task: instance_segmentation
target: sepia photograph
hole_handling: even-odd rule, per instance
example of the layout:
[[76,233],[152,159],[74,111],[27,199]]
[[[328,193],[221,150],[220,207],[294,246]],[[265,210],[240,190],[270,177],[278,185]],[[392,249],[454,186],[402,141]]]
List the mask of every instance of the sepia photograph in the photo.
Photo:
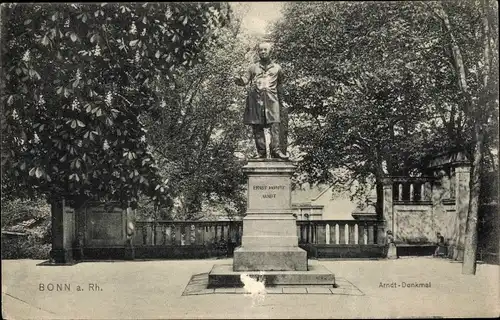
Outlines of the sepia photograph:
[[500,318],[499,103],[498,1],[488,0],[437,0],[433,1],[348,1],[0,3],[1,203],[1,301],[3,319],[295,319]]

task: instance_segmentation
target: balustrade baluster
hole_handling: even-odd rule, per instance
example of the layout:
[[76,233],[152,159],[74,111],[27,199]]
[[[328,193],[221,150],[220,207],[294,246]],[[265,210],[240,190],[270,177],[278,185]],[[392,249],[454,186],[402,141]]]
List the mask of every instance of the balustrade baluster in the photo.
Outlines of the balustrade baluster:
[[182,240],[182,230],[180,225],[178,224],[176,224],[175,227],[175,241],[175,245],[182,245],[183,241]]
[[154,226],[154,241],[153,243],[155,246],[159,244],[161,239],[161,226],[157,223],[155,221]]
[[148,245],[149,244],[148,235],[149,223],[147,222],[145,223],[144,223],[142,227],[143,237],[143,243],[144,245]]
[[426,183],[425,181],[425,186],[426,194],[425,199],[426,201],[430,201],[432,198],[432,189],[431,182],[427,181]]
[[206,237],[208,228],[207,227],[204,223],[203,225],[202,223],[200,231],[201,233],[201,244],[206,244]]
[[138,227],[138,231],[140,231],[140,235],[141,245],[143,245],[147,244],[147,234],[145,232],[145,224],[141,224],[139,228]]
[[335,244],[336,244],[336,225],[335,223],[330,225],[330,243]]
[[325,225],[325,242],[326,244],[330,244],[330,224],[328,223],[326,224]]
[[148,222],[147,227],[147,242],[148,240],[147,244],[150,245],[151,245],[153,241],[152,230],[152,223],[150,222]]
[[414,183],[410,183],[409,188],[410,188],[409,193],[409,199],[410,201],[414,201],[415,196]]
[[309,223],[309,243],[314,243],[314,227],[313,225]]
[[188,224],[183,224],[183,235],[184,245],[190,245],[190,232],[191,232],[190,228]]
[[195,230],[196,232],[196,244],[198,245],[202,245],[203,243],[203,238],[204,228],[203,224],[199,224],[201,225],[197,225]]
[[368,244],[374,244],[374,227],[373,225],[369,225],[368,228]]
[[211,236],[211,232],[210,225],[208,224],[206,224],[204,228],[204,236],[203,234],[204,240],[204,244],[206,244],[210,242]]
[[384,233],[384,229],[383,225],[379,224],[377,226],[377,244],[384,244],[384,237],[385,237]]
[[345,244],[346,238],[345,228],[345,224],[339,224],[339,244]]
[[213,239],[216,243],[218,240],[218,226],[216,224],[213,226],[214,230],[214,237]]
[[305,227],[306,231],[306,235],[305,240],[306,243],[309,243],[309,225],[306,225]]
[[159,230],[158,241],[158,245],[164,245],[165,241],[165,235],[166,225],[162,223],[159,223]]
[[359,244],[364,245],[367,243],[365,235],[366,229],[366,225],[364,224],[359,224],[358,226],[359,234],[358,232],[359,240]]
[[180,226],[179,224],[181,238],[180,239],[180,244],[181,246],[185,246],[186,244],[186,234],[185,225],[181,223]]
[[354,226],[354,244],[359,244],[359,227],[357,223],[355,223]]
[[348,224],[344,224],[344,244],[348,244],[349,238],[349,228]]
[[191,225],[187,225],[186,229],[187,229],[186,235],[187,239],[187,245],[191,245],[195,244],[196,239],[195,228],[193,224],[189,224]]
[[169,226],[165,224],[164,226],[164,230],[163,245],[168,245],[170,241],[170,237],[171,231],[170,233],[170,228]]
[[176,232],[175,225],[171,224],[169,226],[170,235],[168,239],[168,245],[175,245]]
[[340,244],[340,226],[337,222],[337,224],[335,224],[335,244]]
[[350,224],[349,223],[348,228],[349,233],[348,231],[349,236],[348,239],[349,239],[347,243],[350,244],[354,244],[355,242],[355,237],[354,224]]
[[163,242],[163,238],[164,228],[163,224],[159,223],[158,222],[156,229],[156,234],[157,232],[156,239],[156,243],[157,245],[161,245]]
[[152,221],[150,224],[149,240],[149,244],[151,245],[154,245],[154,224]]
[[364,239],[364,232],[365,228],[364,224],[358,224],[358,244],[363,245],[365,244]]
[[320,244],[326,244],[326,224],[322,224],[317,226],[318,230],[317,231],[317,243]]

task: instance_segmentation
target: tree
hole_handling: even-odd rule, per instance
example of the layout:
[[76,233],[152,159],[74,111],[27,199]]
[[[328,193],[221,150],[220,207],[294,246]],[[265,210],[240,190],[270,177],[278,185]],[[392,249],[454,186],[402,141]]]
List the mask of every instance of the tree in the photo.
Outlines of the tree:
[[229,18],[230,8],[224,3],[104,4],[55,4],[33,5],[10,4],[2,7],[2,100],[3,104],[2,133],[2,169],[2,194],[8,197],[33,197],[38,194],[47,195],[50,201],[63,197],[73,203],[88,199],[100,199],[118,201],[125,205],[136,206],[139,194],[145,194],[162,203],[170,202],[168,186],[162,181],[158,166],[144,139],[144,125],[140,120],[141,116],[158,108],[159,103],[151,84],[157,77],[164,76],[169,79],[203,61],[204,48],[210,45]]
[[[306,153],[301,168],[312,181],[335,182],[331,169],[345,166],[352,172],[351,179],[363,182],[366,177],[374,176],[376,181],[385,175],[407,175],[414,169],[423,173],[428,156],[444,150],[461,150],[467,152],[472,160],[471,203],[467,217],[465,273],[473,273],[477,232],[477,217],[481,168],[484,162],[483,153],[498,144],[498,33],[497,6],[486,1],[376,3],[368,5],[357,3],[341,3],[287,4],[282,21],[276,25],[274,35],[279,45],[278,53],[284,64],[298,79],[287,88],[293,96],[292,116],[304,124],[294,124],[292,132],[296,143]],[[464,237],[458,230],[457,238]]]
[[153,149],[153,153],[160,162],[161,174],[165,178],[176,201],[176,206],[159,208],[163,217],[174,216],[184,219],[195,219],[201,217],[204,207],[224,203],[227,208],[234,207],[233,213],[240,213],[244,210],[243,187],[245,181],[241,168],[243,164],[235,155],[239,148],[239,143],[244,137],[245,129],[242,123],[242,112],[244,92],[234,84],[233,79],[244,60],[245,50],[245,40],[239,33],[239,21],[234,21],[226,28],[220,32],[217,42],[207,49],[205,63],[198,65],[175,77],[172,82],[158,81],[157,86],[161,107],[145,120],[147,131],[146,137]]
[[289,3],[285,7],[283,20],[276,25],[273,33],[278,59],[294,80],[289,82],[287,89],[292,105],[290,112],[292,140],[305,153],[299,167],[311,182],[347,182],[338,181],[332,170],[336,168],[345,168],[351,172],[349,180],[364,183],[373,180],[379,182],[386,175],[406,175],[414,168],[421,169],[422,158],[434,147],[436,136],[431,129],[439,124],[435,109],[444,105],[437,101],[431,101],[430,97],[449,90],[449,76],[443,69],[446,63],[434,57],[442,50],[432,24],[427,23],[428,15],[422,7],[417,8],[409,3],[378,3],[371,5],[360,3],[316,3],[304,4]]
[[[455,78],[460,99],[460,107],[473,128],[472,138],[473,142],[471,183],[470,187],[470,203],[466,221],[464,248],[464,255],[462,273],[467,274],[475,274],[476,270],[477,235],[477,225],[481,184],[481,177],[486,138],[492,130],[492,124],[498,117],[498,5],[487,0],[479,1],[462,1],[451,4],[444,2],[437,2],[433,7],[435,15],[443,24],[451,49],[451,58],[453,62]],[[469,13],[462,16],[456,14],[458,10]],[[491,134],[488,140],[492,141]],[[471,44],[476,45],[471,49]]]

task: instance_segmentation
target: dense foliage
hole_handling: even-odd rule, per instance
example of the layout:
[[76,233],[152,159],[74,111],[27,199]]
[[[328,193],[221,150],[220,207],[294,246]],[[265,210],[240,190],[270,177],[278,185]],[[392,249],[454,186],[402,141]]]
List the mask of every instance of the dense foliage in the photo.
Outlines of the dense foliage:
[[4,197],[33,197],[38,194],[46,194],[51,199],[63,196],[70,201],[87,198],[119,201],[134,206],[141,192],[162,203],[171,203],[168,189],[145,139],[145,125],[141,121],[141,116],[156,111],[161,105],[152,84],[159,79],[171,84],[179,74],[203,61],[204,49],[212,44],[221,28],[227,23],[231,11],[225,3],[194,3],[114,4],[54,4],[32,5],[10,4],[2,8],[2,101],[4,107],[2,119],[2,193]]
[[[422,172],[428,156],[451,150],[473,150],[473,119],[467,115],[469,106],[457,86],[457,74],[452,53],[450,36],[436,10],[434,2],[380,2],[368,4],[352,2],[326,3],[286,3],[282,20],[276,24],[273,34],[278,59],[294,80],[287,83],[287,91],[292,103],[290,124],[293,141],[304,153],[300,169],[310,181],[334,183],[338,180],[332,169],[345,168],[351,172],[350,178],[363,182],[373,178],[377,179],[386,175],[403,175]],[[482,61],[481,23],[479,5],[471,1],[443,2],[444,8],[452,20],[455,38],[462,48],[470,91],[476,102],[482,94],[480,74],[485,70]],[[497,122],[495,115],[497,108],[490,108],[488,121],[483,121],[490,145],[495,145],[497,140],[496,130]],[[497,26],[493,9],[490,16],[492,26]],[[491,75],[492,82],[498,85],[498,76]],[[493,91],[488,100],[495,104]],[[492,58],[492,65],[498,66],[497,58]],[[492,28],[492,42],[497,43]]]
[[158,208],[160,217],[180,217],[188,219],[198,218],[208,214],[205,209],[216,207],[226,214],[235,214],[244,212],[244,194],[242,188],[245,181],[241,168],[245,160],[236,156],[244,147],[247,130],[242,123],[245,91],[234,84],[233,80],[239,69],[246,67],[245,58],[247,39],[239,33],[240,21],[236,20],[225,29],[221,31],[217,40],[206,52],[206,62],[183,72],[174,81],[159,83],[157,89],[161,107],[144,120],[148,131],[146,137],[153,149],[153,153],[158,160],[161,174],[167,181],[171,195],[175,200],[170,207],[166,206]]

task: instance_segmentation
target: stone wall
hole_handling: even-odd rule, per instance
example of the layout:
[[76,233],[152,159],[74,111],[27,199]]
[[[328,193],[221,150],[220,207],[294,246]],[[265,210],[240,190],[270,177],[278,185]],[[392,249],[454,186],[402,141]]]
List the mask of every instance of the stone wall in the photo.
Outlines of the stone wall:
[[84,247],[97,247],[124,246],[126,243],[126,210],[123,209],[116,206],[108,209],[103,204],[89,203],[82,211],[85,217],[84,233],[85,235]]
[[444,237],[446,242],[453,247],[453,258],[460,260],[462,255],[466,221],[469,202],[470,164],[461,162],[433,169],[433,175],[425,177],[392,177],[384,179],[383,208],[383,214],[386,230],[392,230],[396,241],[402,243],[434,243],[438,240],[436,236],[438,232]]
[[418,243],[435,242],[436,234],[437,229],[435,223],[433,211],[431,205],[405,204],[398,204],[393,207],[395,223],[394,224],[395,228],[393,231],[396,242],[411,243]]

